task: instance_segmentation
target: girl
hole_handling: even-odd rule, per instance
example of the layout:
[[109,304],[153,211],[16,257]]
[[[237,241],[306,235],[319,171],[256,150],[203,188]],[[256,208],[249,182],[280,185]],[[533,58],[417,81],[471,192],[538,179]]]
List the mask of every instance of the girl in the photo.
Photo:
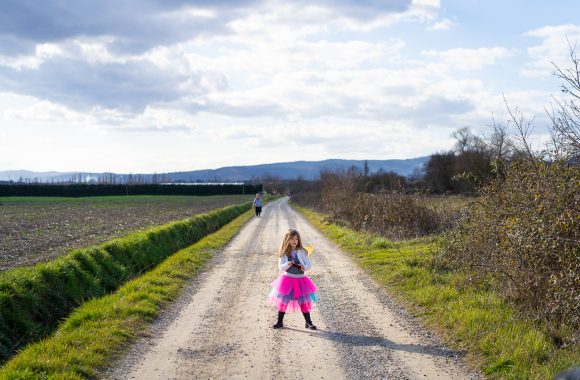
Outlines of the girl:
[[300,309],[305,319],[307,329],[316,330],[316,326],[312,323],[310,316],[310,312],[312,308],[312,302],[317,301],[317,286],[303,273],[311,268],[311,263],[305,250],[302,245],[299,233],[295,229],[290,229],[285,234],[279,252],[279,262],[278,267],[282,274],[272,284],[272,290],[270,293],[269,300],[271,304],[277,307],[278,311],[278,322],[272,328],[279,328],[283,327],[283,318],[289,307],[291,312]]

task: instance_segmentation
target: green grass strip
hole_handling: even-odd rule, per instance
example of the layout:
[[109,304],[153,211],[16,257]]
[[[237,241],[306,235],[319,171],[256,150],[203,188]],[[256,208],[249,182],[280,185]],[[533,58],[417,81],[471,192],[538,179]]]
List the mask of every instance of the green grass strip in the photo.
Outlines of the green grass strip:
[[354,231],[347,228],[324,222],[324,216],[293,204],[295,208],[335,243],[352,256],[358,264],[391,294],[415,314],[430,328],[440,333],[451,347],[468,351],[467,361],[476,368],[480,368],[489,379],[550,379],[561,370],[580,365],[580,347],[559,348],[552,343],[544,326],[525,320],[519,320],[513,309],[496,293],[489,289],[481,289],[468,285],[464,275],[456,272],[443,272],[432,266],[433,252],[436,246],[436,237],[395,242],[375,235]]
[[0,273],[0,364],[25,345],[45,337],[52,333],[59,322],[69,314],[72,310],[90,299],[111,293],[129,280],[153,268],[169,256],[179,250],[189,246],[208,234],[217,230],[250,208],[250,202],[239,205],[229,206],[190,218],[153,228],[95,246],[77,250],[49,262],[25,268],[19,268]]
[[116,293],[87,302],[73,312],[51,337],[41,342],[30,345],[8,362],[0,371],[0,379],[82,379],[95,377],[98,370],[104,368],[112,358],[124,349],[129,341],[147,328],[148,323],[155,318],[166,303],[174,299],[187,284],[189,279],[196,275],[215,251],[223,247],[252,216],[252,210],[243,214],[216,232],[205,237],[193,245],[174,254],[150,272],[125,284]]

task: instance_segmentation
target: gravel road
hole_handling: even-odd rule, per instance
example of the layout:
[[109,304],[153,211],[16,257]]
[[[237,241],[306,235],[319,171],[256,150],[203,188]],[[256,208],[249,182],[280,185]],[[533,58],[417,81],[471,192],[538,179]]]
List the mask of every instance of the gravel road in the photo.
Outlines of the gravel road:
[[[265,206],[261,217],[251,220],[222,251],[215,255],[205,272],[196,278],[180,298],[154,323],[146,336],[139,338],[124,357],[119,359],[103,377],[111,379],[158,379],[225,378],[344,379],[378,378],[391,379],[454,379],[479,378],[477,374],[467,372],[462,365],[458,354],[446,348],[400,308],[346,255],[290,207],[285,198]],[[285,328],[278,330],[271,329],[277,314],[267,302],[270,283],[278,276],[276,251],[287,228],[296,228],[300,233],[304,243],[316,247],[312,256],[313,268],[308,274],[319,287],[319,301],[311,316],[319,329],[315,331],[305,329],[302,314],[286,314]]]

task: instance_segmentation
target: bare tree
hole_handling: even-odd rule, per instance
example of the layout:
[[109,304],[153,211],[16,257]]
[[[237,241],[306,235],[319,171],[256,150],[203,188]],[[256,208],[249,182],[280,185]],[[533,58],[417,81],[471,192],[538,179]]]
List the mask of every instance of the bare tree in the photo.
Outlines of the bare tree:
[[555,71],[554,75],[562,80],[561,90],[564,94],[569,95],[569,99],[561,101],[553,98],[554,103],[546,111],[552,122],[553,126],[552,136],[557,148],[556,151],[572,157],[580,155],[580,61],[575,52],[576,44],[572,45],[568,42],[571,66],[566,68],[561,68],[554,63]]

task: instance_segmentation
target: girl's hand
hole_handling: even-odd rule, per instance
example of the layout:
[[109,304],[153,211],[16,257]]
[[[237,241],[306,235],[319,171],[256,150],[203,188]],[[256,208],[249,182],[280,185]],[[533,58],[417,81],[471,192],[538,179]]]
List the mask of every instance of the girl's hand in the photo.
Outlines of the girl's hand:
[[304,265],[299,265],[299,267],[301,271],[305,271],[305,269]]

